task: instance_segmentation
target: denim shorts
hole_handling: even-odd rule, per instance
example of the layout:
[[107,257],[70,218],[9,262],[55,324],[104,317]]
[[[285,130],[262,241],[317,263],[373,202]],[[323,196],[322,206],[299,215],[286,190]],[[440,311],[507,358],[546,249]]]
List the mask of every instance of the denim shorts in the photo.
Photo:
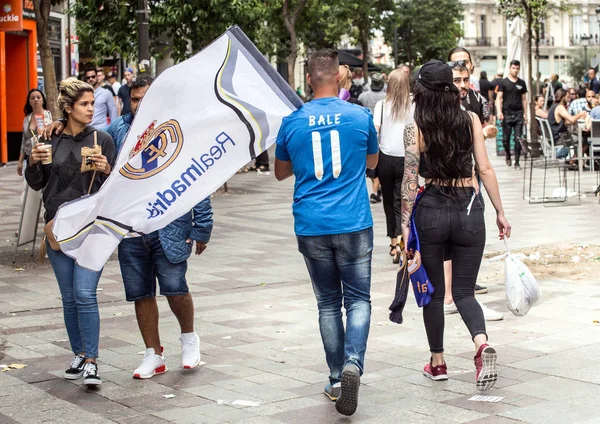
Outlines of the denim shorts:
[[187,261],[175,264],[169,261],[165,255],[157,231],[147,235],[122,240],[118,248],[119,260],[127,301],[133,301],[156,296],[156,280],[158,280],[161,295],[166,296],[186,295],[189,291],[186,280]]

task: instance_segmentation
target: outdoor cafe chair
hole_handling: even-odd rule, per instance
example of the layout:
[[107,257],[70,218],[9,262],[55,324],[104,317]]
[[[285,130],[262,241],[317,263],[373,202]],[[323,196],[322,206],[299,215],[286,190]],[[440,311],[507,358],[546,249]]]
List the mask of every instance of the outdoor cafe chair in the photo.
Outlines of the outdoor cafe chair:
[[[577,179],[573,181],[573,188],[575,191],[575,182],[577,182],[577,197],[580,202],[580,179],[579,170],[571,167],[566,160],[560,159],[553,159],[544,155],[543,147],[540,139],[534,140],[528,140],[525,136],[518,139],[521,144],[525,157],[524,166],[523,199],[525,199],[527,174],[527,168],[529,165],[529,176],[528,199],[529,204],[535,204],[542,203],[545,205],[555,203],[566,203],[568,199],[568,172],[577,172]],[[550,197],[546,196],[546,189],[548,169],[558,169],[559,188],[564,190],[564,195],[557,197]],[[533,169],[543,169],[544,173],[541,199],[532,199],[533,173]],[[571,135],[565,135],[559,142],[567,148],[571,150],[574,144]]]

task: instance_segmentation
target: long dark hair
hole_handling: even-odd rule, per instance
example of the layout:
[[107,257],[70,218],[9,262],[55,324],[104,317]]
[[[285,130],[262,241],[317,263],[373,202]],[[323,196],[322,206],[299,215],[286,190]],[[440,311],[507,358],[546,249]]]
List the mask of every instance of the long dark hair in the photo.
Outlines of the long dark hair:
[[415,108],[414,120],[423,138],[425,150],[424,160],[433,177],[434,183],[449,186],[454,186],[455,180],[463,178],[464,168],[472,168],[473,142],[473,123],[469,112],[461,109],[459,93],[449,91],[437,91],[429,90],[417,82],[413,89]]
[[32,113],[33,112],[33,108],[30,104],[30,95],[34,92],[39,92],[42,97],[43,103],[43,110],[47,110],[46,98],[43,92],[37,88],[32,88],[27,95],[26,102],[24,108],[24,112],[26,116]]

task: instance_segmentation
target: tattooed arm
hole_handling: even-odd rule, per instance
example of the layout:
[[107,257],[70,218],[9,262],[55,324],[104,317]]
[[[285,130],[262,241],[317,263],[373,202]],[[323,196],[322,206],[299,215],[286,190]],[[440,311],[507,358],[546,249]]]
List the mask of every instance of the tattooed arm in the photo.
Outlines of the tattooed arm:
[[407,249],[408,241],[408,237],[410,233],[410,221],[417,193],[419,187],[418,182],[418,178],[420,155],[420,146],[417,139],[418,134],[418,130],[414,124],[406,126],[404,132],[405,155],[404,170],[404,174],[402,182],[401,202],[402,208],[402,233],[404,238],[405,250]]

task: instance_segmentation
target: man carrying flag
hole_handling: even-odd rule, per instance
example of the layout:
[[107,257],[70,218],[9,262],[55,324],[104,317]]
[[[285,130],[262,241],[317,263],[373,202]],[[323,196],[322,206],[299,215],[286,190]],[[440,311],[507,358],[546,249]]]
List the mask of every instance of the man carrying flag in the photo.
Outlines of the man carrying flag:
[[[146,348],[143,362],[133,373],[133,378],[146,379],[166,372],[167,368],[161,346],[158,326],[159,314],[156,298],[156,280],[158,279],[160,294],[167,297],[171,309],[177,318],[181,328],[182,368],[191,369],[199,365],[201,356],[198,336],[194,330],[194,310],[193,301],[186,282],[187,260],[192,252],[193,241],[196,242],[195,254],[200,255],[205,249],[211,235],[213,223],[210,198],[206,198],[195,206],[191,211],[165,227],[149,234],[124,239],[118,246],[118,256],[127,300],[135,302],[136,317]],[[141,77],[133,81],[130,92],[131,113],[123,115],[105,129],[113,138],[116,146],[119,151],[129,130],[134,117],[143,98],[153,81],[153,77]],[[56,128],[57,133],[62,132],[63,124],[58,121],[50,128],[49,132]]]
[[[277,137],[275,176],[280,181],[295,175],[293,211],[299,250],[303,255],[311,278],[319,310],[319,324],[330,373],[330,382],[325,389],[325,394],[336,403],[337,412],[351,416],[356,411],[360,381],[364,368],[364,358],[370,323],[371,260],[373,243],[373,224],[364,174],[367,168],[375,169],[378,159],[378,146],[377,135],[370,112],[366,109],[338,99],[339,75],[338,51],[326,49],[314,53],[308,63],[308,81],[314,91],[314,99],[284,119]],[[342,319],[342,302],[346,308],[347,324],[345,331]]]

